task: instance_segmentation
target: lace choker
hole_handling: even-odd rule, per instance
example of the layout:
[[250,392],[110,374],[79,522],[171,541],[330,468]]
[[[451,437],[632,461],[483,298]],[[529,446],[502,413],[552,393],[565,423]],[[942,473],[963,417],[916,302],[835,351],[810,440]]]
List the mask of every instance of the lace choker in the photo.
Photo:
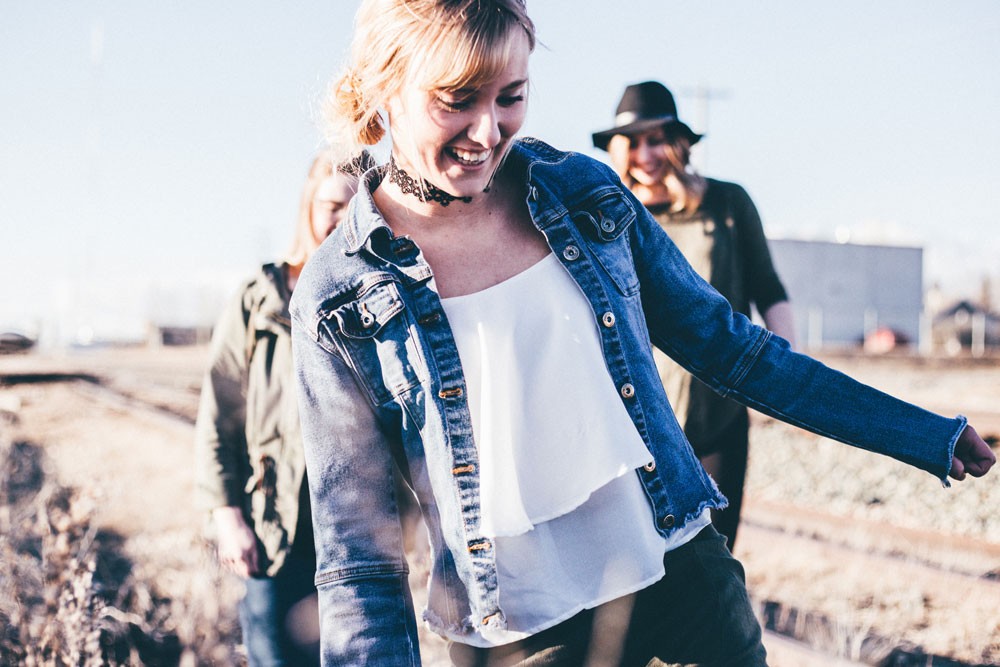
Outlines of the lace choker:
[[404,194],[412,194],[422,202],[435,201],[446,207],[452,202],[457,200],[467,203],[472,201],[472,196],[457,197],[444,191],[425,180],[421,184],[396,164],[394,158],[390,157],[389,166],[389,181],[397,185]]

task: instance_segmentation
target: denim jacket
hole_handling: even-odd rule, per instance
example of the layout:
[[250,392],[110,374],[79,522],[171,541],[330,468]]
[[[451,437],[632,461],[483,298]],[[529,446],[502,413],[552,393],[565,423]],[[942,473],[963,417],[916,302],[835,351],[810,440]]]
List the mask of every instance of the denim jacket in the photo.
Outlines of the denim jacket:
[[[481,623],[507,627],[498,595],[494,545],[480,533],[480,496],[476,454],[459,355],[428,266],[419,248],[408,237],[395,237],[372,201],[378,175],[371,171],[344,221],[307,264],[292,300],[294,354],[318,556],[316,582],[319,589],[324,664],[377,665],[420,665],[420,656],[391,469],[397,463],[416,495],[427,525],[432,553],[428,606],[423,616],[433,629],[459,638]],[[885,395],[788,348],[788,344],[738,313],[691,269],[669,238],[608,167],[582,155],[558,151],[535,139],[521,139],[514,145],[504,168],[521,175],[525,204],[535,225],[591,304],[609,373],[654,462],[636,471],[649,499],[657,530],[668,536],[709,507],[723,507],[726,502],[697,460],[670,409],[652,357],[651,342],[715,390],[761,412],[822,435],[891,456],[945,479],[965,418],[946,419]],[[573,471],[570,464],[553,474],[553,481]]]

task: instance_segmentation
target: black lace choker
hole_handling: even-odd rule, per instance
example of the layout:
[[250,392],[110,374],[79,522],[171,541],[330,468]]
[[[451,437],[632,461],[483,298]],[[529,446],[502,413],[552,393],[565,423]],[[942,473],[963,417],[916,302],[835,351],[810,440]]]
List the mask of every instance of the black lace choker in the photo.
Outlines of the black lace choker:
[[389,166],[389,181],[397,185],[404,194],[412,194],[422,202],[435,201],[446,207],[452,202],[457,200],[467,203],[472,201],[472,196],[457,197],[444,191],[423,179],[422,185],[396,164],[394,158],[390,157]]

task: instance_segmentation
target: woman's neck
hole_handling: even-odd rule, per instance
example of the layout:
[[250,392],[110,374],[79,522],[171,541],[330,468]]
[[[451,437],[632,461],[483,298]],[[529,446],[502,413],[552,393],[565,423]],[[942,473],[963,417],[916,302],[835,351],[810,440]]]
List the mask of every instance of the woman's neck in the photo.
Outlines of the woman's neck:
[[630,188],[632,192],[640,202],[647,207],[668,205],[673,203],[673,199],[669,190],[665,183],[658,183],[651,185],[640,184],[633,182]]
[[398,165],[394,157],[390,157],[388,168],[388,181],[394,185],[404,194],[412,195],[422,202],[427,203],[436,203],[445,208],[457,201],[469,204],[472,200],[472,196],[456,196],[442,190],[428,181],[413,177]]
[[452,223],[471,225],[497,207],[497,202],[503,198],[501,191],[507,188],[499,174],[489,190],[467,197],[455,197],[439,190],[443,196],[427,196],[411,191],[411,183],[386,176],[373,193],[374,202],[392,229],[407,227],[415,224],[424,225],[446,226]]

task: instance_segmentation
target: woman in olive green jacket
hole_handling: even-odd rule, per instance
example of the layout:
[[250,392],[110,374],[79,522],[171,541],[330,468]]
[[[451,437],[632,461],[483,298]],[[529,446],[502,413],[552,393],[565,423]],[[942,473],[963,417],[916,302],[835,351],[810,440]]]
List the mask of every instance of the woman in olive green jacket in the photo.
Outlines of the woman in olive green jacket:
[[255,276],[243,284],[218,321],[211,342],[210,365],[204,379],[196,428],[197,484],[200,505],[211,514],[221,565],[246,580],[246,593],[240,604],[240,622],[250,664],[318,664],[318,622],[313,601],[315,554],[293,374],[288,306],[293,288],[306,260],[339,222],[356,187],[356,179],[337,171],[326,156],[319,156],[312,165],[303,191],[295,240],[289,256],[281,263],[264,265]]

